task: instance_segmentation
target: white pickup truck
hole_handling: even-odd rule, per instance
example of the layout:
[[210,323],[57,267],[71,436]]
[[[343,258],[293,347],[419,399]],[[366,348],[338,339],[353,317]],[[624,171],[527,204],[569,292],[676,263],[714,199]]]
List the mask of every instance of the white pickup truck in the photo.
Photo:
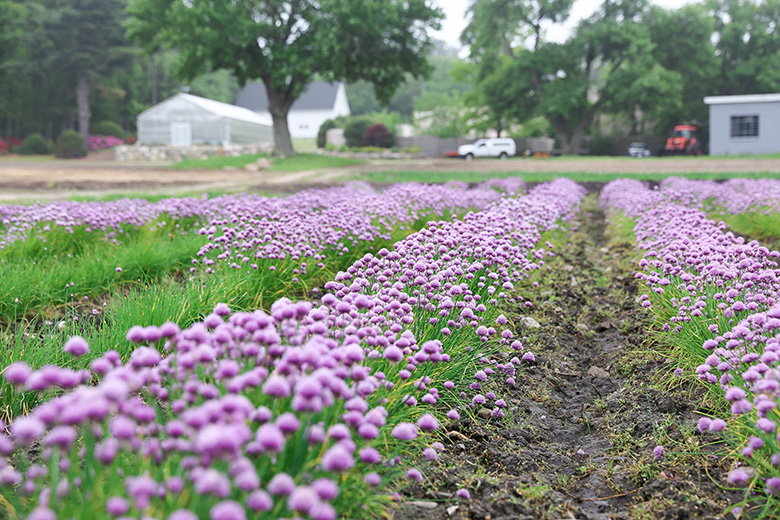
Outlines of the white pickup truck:
[[516,144],[514,140],[510,138],[492,138],[490,139],[481,139],[470,145],[463,145],[458,147],[458,155],[468,161],[472,160],[476,157],[493,157],[505,159],[516,154]]

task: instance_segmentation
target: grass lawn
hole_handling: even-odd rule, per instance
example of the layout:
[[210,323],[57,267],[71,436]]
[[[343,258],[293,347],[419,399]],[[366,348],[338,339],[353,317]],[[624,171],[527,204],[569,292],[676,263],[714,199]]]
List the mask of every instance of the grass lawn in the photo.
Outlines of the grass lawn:
[[[342,167],[362,164],[366,161],[355,159],[303,153],[290,157],[272,159],[272,167],[267,171],[282,172],[296,172],[300,171]],[[217,170],[229,167],[242,169],[247,165],[256,161],[260,158],[268,157],[268,154],[261,153],[232,157],[221,156],[204,159],[185,159],[174,164],[170,168],[186,170],[199,169]]]
[[[650,181],[658,181],[671,176],[681,176],[681,174],[657,173],[607,173],[585,172],[529,172],[507,171],[503,172],[453,171],[447,172],[425,171],[373,171],[356,173],[344,177],[340,180],[360,180],[376,183],[398,183],[402,182],[443,183],[451,181],[460,181],[470,183],[477,183],[493,178],[501,178],[520,177],[526,182],[544,182],[557,178],[565,177],[578,182],[606,182],[621,178],[629,178]],[[737,173],[719,172],[717,173],[693,173],[685,174],[685,178],[698,179],[725,179],[737,177],[748,178],[780,178],[780,173],[774,172],[765,172]]]

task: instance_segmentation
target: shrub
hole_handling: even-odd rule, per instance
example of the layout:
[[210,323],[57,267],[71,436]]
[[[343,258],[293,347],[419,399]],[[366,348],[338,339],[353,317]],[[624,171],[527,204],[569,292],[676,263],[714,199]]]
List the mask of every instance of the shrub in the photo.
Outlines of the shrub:
[[88,146],[90,151],[94,151],[113,148],[113,147],[125,144],[123,140],[113,135],[107,136],[101,136],[91,135],[88,140]]
[[363,144],[367,146],[373,146],[383,148],[389,148],[395,145],[395,135],[384,124],[376,124],[367,128],[363,137]]
[[375,123],[367,118],[354,118],[348,123],[347,123],[344,129],[344,136],[348,147],[357,148],[363,146],[363,139],[367,129]]
[[39,133],[30,134],[17,149],[17,153],[24,155],[46,155],[50,153],[50,148],[47,140]]
[[127,135],[120,125],[112,121],[101,121],[93,126],[91,129],[91,134],[95,136],[114,136],[124,140]]
[[614,137],[602,134],[595,134],[592,139],[590,147],[591,155],[600,156],[612,156],[617,155],[616,150],[616,143]]
[[327,143],[326,141],[327,135],[327,131],[334,128],[337,128],[337,125],[335,121],[331,119],[328,119],[323,122],[319,129],[317,137],[317,148],[325,148]]
[[87,148],[80,133],[73,130],[67,130],[61,134],[57,141],[55,148],[55,154],[57,158],[75,158],[87,156]]
[[9,152],[9,145],[1,136],[0,138],[0,155],[7,155]]

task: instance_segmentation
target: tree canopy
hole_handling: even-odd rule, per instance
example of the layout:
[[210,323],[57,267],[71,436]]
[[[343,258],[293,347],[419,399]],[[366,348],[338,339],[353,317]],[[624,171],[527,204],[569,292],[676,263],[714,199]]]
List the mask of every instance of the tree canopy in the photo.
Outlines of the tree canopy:
[[414,78],[428,74],[430,67],[426,58],[431,41],[426,28],[438,28],[443,13],[428,0],[377,0],[370,2],[359,0],[275,0],[240,2],[221,0],[186,2],[179,0],[130,0],[129,35],[151,52],[161,48],[176,48],[183,57],[178,71],[185,77],[193,77],[208,70],[229,69],[241,84],[251,80],[260,80],[265,85],[274,126],[275,149],[279,155],[288,155],[294,153],[287,123],[288,110],[316,75],[327,80],[368,81],[373,84],[378,98],[386,102],[410,73]]

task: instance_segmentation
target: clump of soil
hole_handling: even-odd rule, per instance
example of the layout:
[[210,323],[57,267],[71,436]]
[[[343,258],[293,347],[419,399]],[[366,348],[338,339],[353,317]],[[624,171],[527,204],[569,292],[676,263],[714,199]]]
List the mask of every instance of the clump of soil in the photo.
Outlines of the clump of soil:
[[[566,237],[570,242],[521,292],[534,306],[516,312],[536,319],[542,327],[515,331],[527,348],[535,353],[536,363],[517,373],[517,386],[498,389],[509,405],[507,415],[501,420],[483,418],[479,413],[447,426],[442,441],[447,448],[438,461],[425,468],[426,482],[405,489],[394,519],[534,519],[539,518],[620,519],[734,518],[727,510],[743,498],[741,492],[724,489],[730,460],[721,453],[725,449],[714,437],[702,436],[696,429],[702,391],[698,386],[669,388],[659,375],[671,372],[673,364],[652,351],[646,315],[636,301],[638,287],[633,278],[630,245],[610,243],[604,233],[606,224],[593,196],[588,198],[581,214],[579,230]],[[454,492],[463,486],[470,491],[471,500],[456,500]],[[657,461],[653,449],[662,445],[666,454]]]

